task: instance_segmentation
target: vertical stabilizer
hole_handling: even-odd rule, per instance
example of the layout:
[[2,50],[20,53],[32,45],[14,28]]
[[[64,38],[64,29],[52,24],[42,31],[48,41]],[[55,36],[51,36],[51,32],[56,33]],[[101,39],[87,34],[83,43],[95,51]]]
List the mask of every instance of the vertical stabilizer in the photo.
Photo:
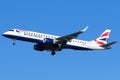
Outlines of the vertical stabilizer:
[[101,45],[107,44],[110,34],[111,30],[110,29],[106,29],[96,40],[94,40],[96,44]]

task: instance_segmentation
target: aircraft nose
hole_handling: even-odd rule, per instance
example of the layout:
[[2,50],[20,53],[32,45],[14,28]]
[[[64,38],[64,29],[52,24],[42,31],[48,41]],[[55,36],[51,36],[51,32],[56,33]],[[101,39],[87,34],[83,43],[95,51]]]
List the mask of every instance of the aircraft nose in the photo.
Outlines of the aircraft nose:
[[7,32],[5,32],[1,35],[5,37],[7,36]]
[[7,34],[3,33],[2,36],[5,36]]

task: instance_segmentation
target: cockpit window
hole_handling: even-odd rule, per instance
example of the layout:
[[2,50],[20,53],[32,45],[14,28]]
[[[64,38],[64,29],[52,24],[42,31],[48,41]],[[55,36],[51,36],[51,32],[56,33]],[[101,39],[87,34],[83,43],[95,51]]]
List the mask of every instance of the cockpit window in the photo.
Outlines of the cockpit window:
[[15,31],[19,33],[19,30],[17,30]]
[[8,30],[11,31],[15,31],[13,30]]
[[14,32],[14,31],[19,33],[19,30],[18,30],[10,29],[12,30],[8,30],[13,32]]

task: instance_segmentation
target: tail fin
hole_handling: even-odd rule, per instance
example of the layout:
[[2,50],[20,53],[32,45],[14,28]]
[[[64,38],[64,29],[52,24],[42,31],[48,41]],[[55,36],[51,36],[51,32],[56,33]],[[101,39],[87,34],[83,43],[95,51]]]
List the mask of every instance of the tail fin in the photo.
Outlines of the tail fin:
[[110,29],[106,29],[95,41],[94,39],[95,43],[97,43],[98,45],[102,45],[107,44],[110,34],[111,30]]

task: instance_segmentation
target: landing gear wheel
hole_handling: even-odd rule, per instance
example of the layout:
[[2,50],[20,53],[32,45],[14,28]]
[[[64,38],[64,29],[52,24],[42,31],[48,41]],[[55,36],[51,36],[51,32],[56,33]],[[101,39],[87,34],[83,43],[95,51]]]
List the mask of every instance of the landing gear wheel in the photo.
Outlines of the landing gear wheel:
[[52,50],[51,55],[55,55],[56,53],[57,52],[53,51]]

